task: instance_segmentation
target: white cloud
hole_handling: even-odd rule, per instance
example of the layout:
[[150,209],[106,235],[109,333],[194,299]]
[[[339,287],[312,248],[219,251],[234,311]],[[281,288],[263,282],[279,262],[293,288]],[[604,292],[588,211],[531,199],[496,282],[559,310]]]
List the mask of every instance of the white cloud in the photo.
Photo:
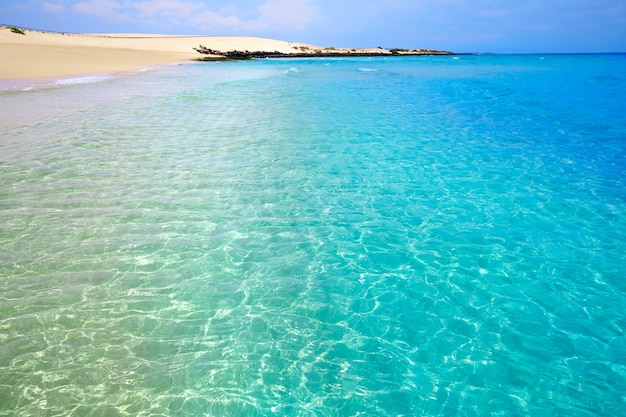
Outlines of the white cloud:
[[147,0],[149,1],[135,2],[128,3],[130,7],[136,10],[140,17],[160,17],[182,19],[191,17],[195,14],[202,11],[205,7],[202,3],[198,3],[181,0]]
[[319,13],[316,7],[310,4],[309,0],[268,0],[259,7],[259,17],[257,23],[260,27],[290,28],[293,29],[303,29],[319,18]]
[[210,10],[206,10],[200,13],[199,13],[192,18],[192,22],[195,26],[203,29],[219,27],[220,28],[238,28],[244,25],[243,24],[239,17],[236,16],[236,13],[216,12]]
[[244,9],[231,5],[225,8],[219,8],[211,7],[202,1],[193,0],[84,0],[73,5],[73,11],[83,14],[101,17],[110,20],[130,20],[149,24],[153,26],[185,25],[186,29],[198,29],[209,30],[216,27],[242,31],[247,31],[265,29],[284,30],[303,29],[319,18],[318,8],[311,4],[311,0],[266,0],[262,3],[258,1],[258,7],[251,6]]
[[89,0],[77,3],[73,6],[73,10],[79,13],[89,15],[101,17],[112,20],[123,20],[129,17],[124,11],[123,5],[116,1],[110,0]]
[[59,4],[53,3],[44,2],[42,5],[42,9],[46,12],[53,13],[61,13],[65,12],[66,8],[63,4]]

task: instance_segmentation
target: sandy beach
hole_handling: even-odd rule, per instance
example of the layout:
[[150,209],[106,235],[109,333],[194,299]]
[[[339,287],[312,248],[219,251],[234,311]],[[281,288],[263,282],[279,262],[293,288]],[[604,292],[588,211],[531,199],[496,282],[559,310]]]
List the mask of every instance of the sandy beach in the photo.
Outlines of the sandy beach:
[[201,45],[217,51],[244,50],[256,51],[260,50],[290,53],[301,47],[310,47],[310,45],[263,38],[231,36],[227,37],[213,36],[176,36],[143,34],[65,34],[24,30],[23,34],[15,33],[6,27],[0,27],[0,55],[2,59],[0,66],[0,80],[47,78],[65,77],[88,74],[119,72],[138,70],[155,65],[183,62],[203,57],[193,49]]

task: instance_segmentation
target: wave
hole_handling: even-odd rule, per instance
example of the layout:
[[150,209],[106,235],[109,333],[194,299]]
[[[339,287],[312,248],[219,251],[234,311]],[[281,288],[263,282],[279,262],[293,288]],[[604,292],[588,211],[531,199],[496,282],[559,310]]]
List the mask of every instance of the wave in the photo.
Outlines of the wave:
[[87,75],[83,76],[59,79],[55,81],[55,85],[70,85],[92,83],[104,81],[112,77],[109,75]]

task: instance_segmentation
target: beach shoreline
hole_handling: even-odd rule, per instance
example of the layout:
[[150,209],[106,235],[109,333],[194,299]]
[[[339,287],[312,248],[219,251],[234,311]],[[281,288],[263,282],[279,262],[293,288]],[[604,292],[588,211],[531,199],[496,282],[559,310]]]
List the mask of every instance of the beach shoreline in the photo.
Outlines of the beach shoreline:
[[419,55],[432,55],[451,54],[448,52],[418,49],[412,50],[388,50],[381,48],[346,48],[322,47],[296,42],[291,42],[258,37],[137,34],[78,34],[47,32],[0,25],[0,51],[3,61],[0,65],[0,90],[11,89],[23,84],[50,84],[44,80],[90,75],[132,72],[162,65],[193,61],[266,57],[364,56]]
[[302,47],[312,47],[305,44],[253,37],[187,36],[128,34],[67,34],[27,30],[13,30],[9,27],[0,26],[0,54],[3,58],[0,68],[0,80],[12,80],[60,78],[92,74],[106,74],[140,70],[155,66],[193,61],[202,57],[195,49],[202,45],[219,51],[242,50],[261,50],[288,53]]

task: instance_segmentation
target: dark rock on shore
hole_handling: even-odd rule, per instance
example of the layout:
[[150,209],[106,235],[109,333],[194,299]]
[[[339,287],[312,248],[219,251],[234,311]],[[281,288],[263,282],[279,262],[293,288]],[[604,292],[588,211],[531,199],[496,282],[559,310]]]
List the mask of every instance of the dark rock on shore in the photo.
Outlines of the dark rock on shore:
[[445,55],[456,55],[451,52],[426,49],[416,49],[412,50],[400,49],[394,49],[388,50],[380,48],[351,49],[345,48],[327,48],[323,49],[306,47],[302,47],[294,48],[294,52],[287,53],[276,51],[240,51],[236,50],[228,51],[223,51],[211,49],[201,45],[197,48],[194,48],[198,53],[206,56],[198,59],[202,61],[231,59],[232,60],[243,60],[261,58],[288,58],[331,57],[364,56],[422,56]]

